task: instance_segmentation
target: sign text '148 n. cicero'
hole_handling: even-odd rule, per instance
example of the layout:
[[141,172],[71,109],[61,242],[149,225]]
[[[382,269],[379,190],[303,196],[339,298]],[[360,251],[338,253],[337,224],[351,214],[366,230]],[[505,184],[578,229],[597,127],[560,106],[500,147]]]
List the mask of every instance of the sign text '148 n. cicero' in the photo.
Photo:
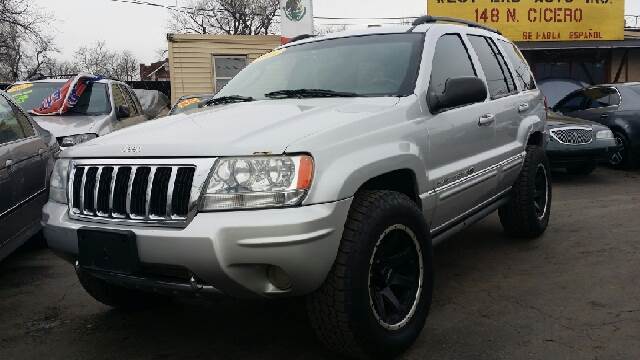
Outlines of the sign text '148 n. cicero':
[[564,41],[587,40],[622,40],[624,36],[624,0],[427,0],[427,14],[435,16],[446,16],[470,20],[496,28],[509,38],[516,41]]

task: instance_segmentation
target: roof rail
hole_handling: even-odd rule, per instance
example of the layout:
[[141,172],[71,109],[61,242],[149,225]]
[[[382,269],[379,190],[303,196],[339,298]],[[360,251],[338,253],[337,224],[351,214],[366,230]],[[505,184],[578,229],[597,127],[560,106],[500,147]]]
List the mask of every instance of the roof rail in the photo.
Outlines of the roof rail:
[[418,18],[413,22],[413,26],[415,27],[423,24],[427,24],[441,22],[445,22],[466,25],[470,27],[478,28],[482,29],[502,35],[502,33],[495,29],[472,21],[461,19],[449,17],[444,17],[436,16],[426,15]]
[[299,41],[306,39],[315,37],[315,35],[307,34],[301,34],[303,35],[299,35],[292,38],[287,42],[287,44]]

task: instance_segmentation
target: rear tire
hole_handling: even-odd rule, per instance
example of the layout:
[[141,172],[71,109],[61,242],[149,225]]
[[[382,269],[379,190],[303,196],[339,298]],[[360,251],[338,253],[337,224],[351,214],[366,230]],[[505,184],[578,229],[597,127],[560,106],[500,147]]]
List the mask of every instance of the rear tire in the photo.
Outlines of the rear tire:
[[584,176],[589,175],[595,171],[596,167],[595,163],[591,164],[586,164],[574,166],[570,166],[566,168],[567,172],[568,173],[572,175],[582,175]]
[[425,221],[421,211],[413,201],[403,194],[390,191],[364,191],[357,194],[351,207],[335,262],[322,287],[308,297],[307,307],[311,323],[320,341],[331,350],[348,356],[360,358],[386,358],[395,356],[406,350],[416,339],[424,326],[431,304],[433,280],[431,243]]
[[134,290],[111,284],[103,280],[84,272],[78,272],[78,278],[85,291],[96,300],[108,306],[124,310],[140,310],[158,305],[167,302],[168,298],[161,295]]
[[526,155],[521,173],[513,185],[509,202],[499,209],[499,216],[504,229],[511,236],[522,238],[534,238],[543,234],[549,223],[552,195],[552,188],[550,180],[550,169],[548,160],[542,147],[531,145],[526,148]]

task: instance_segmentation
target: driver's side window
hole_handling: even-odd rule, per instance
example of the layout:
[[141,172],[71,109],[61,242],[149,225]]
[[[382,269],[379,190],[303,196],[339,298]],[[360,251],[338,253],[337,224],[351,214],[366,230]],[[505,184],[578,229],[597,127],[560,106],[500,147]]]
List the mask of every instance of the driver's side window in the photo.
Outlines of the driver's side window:
[[432,66],[431,78],[429,86],[429,93],[437,95],[441,95],[444,93],[447,81],[451,78],[455,78],[465,76],[477,76],[476,72],[466,47],[460,35],[454,34],[446,34],[439,39],[436,45]]
[[114,101],[115,109],[116,113],[118,110],[118,108],[122,106],[129,107],[129,105],[125,96],[126,96],[122,91],[120,87],[116,84],[112,84],[112,92]]
[[578,92],[568,96],[568,97],[561,101],[556,108],[556,110],[565,113],[582,110],[584,110],[585,106],[585,97],[582,92]]

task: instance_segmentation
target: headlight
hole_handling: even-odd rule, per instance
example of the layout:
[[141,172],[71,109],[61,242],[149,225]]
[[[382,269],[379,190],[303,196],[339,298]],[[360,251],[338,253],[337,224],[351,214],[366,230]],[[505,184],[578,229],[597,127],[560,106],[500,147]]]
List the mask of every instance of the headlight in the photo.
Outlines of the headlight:
[[80,134],[62,137],[61,146],[64,147],[68,147],[80,144],[81,143],[94,139],[98,136],[97,135],[92,133],[87,133],[89,134]]
[[603,140],[612,140],[614,139],[614,135],[611,130],[601,130],[596,133],[596,139]]
[[222,158],[216,161],[200,206],[200,210],[205,211],[282,207],[299,205],[307,194],[312,182],[314,165],[311,156],[276,156],[254,157]]
[[70,159],[59,159],[56,160],[50,181],[50,190],[49,199],[52,201],[64,204],[68,204],[67,193],[68,171],[69,171]]

